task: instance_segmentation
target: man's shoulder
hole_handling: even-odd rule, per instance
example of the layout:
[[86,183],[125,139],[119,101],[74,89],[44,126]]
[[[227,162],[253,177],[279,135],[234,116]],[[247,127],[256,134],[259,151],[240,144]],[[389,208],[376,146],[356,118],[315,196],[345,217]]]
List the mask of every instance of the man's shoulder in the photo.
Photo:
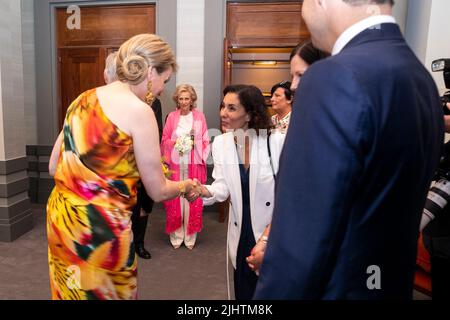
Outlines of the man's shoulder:
[[[431,76],[425,67],[405,41],[404,38],[399,37],[394,39],[382,39],[364,42],[354,46],[345,49],[340,53],[332,58],[334,61],[352,72],[359,83],[369,83],[372,87],[376,80],[376,87],[382,87],[396,83],[408,83],[413,75],[418,78],[433,82]],[[379,80],[383,77],[383,81]]]
[[370,38],[365,41],[360,40],[359,42],[347,46],[339,53],[331,57],[332,60],[351,69],[361,70],[365,72],[365,70],[381,70],[385,68],[391,69],[396,66],[407,65],[419,65],[420,63],[416,56],[402,37],[398,37],[391,39],[378,38],[372,39]]
[[[303,84],[309,86],[308,90],[310,91],[321,90],[325,88],[329,90],[334,90],[336,83],[340,84],[344,81],[348,83],[352,81],[352,76],[357,67],[348,62],[341,57],[333,56],[317,62],[310,66],[302,79]],[[339,85],[335,87],[338,89]]]

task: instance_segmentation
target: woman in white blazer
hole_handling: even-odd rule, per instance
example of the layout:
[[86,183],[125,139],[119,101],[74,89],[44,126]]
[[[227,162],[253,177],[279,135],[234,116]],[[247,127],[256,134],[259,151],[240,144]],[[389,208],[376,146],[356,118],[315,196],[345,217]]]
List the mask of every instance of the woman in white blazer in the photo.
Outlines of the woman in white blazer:
[[234,268],[234,280],[235,296],[237,300],[244,300],[251,299],[256,288],[257,276],[247,265],[246,258],[266,227],[270,223],[274,206],[274,177],[277,171],[279,155],[283,144],[284,136],[277,132],[270,134],[271,122],[266,110],[264,97],[259,89],[253,86],[241,85],[231,85],[224,89],[224,97],[220,113],[222,125],[222,129],[225,133],[215,138],[212,147],[214,166],[213,174],[214,182],[210,185],[203,186],[200,193],[206,206],[218,202],[222,202],[230,198],[230,204],[228,224],[228,254]]
[[[321,51],[314,47],[310,40],[307,40],[298,44],[292,51],[290,55],[290,69],[292,76],[292,82],[283,82],[275,85],[271,91],[273,95],[278,90],[280,90],[280,86],[284,91],[284,96],[289,100],[294,97],[294,93],[300,82],[302,76],[311,65],[320,60],[325,58],[330,55]],[[258,273],[263,260],[270,231],[270,224],[264,232],[254,249],[252,250],[251,255],[247,259],[250,268]],[[281,132],[287,134],[288,124],[289,126],[290,115],[288,119],[284,118],[274,126],[279,130],[281,126]],[[272,105],[276,104],[276,98],[272,97]],[[290,88],[285,84],[290,83]],[[285,100],[282,96],[280,100]],[[279,94],[283,95],[282,90]]]

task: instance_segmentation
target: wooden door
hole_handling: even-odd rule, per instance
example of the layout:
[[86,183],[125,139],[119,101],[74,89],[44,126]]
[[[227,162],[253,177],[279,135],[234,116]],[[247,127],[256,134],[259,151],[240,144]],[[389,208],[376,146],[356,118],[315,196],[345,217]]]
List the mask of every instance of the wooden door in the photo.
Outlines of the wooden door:
[[103,72],[105,57],[104,50],[97,48],[68,48],[59,50],[59,55],[60,89],[61,101],[60,124],[63,124],[63,119],[70,104],[75,99],[83,92],[89,89],[97,87],[103,83]]
[[309,37],[309,32],[303,19],[301,14],[302,2],[275,2],[255,3],[227,3],[227,29],[226,33],[230,45],[234,47],[293,47],[302,40]]
[[112,45],[119,46],[126,40],[135,35],[143,33],[155,33],[156,25],[155,4],[148,4],[146,5],[127,5],[105,6],[86,6],[80,8],[81,25],[81,29],[69,29],[66,27],[68,15],[65,8],[57,9],[56,21],[57,25],[57,40],[58,46],[110,46]]
[[89,89],[104,85],[103,72],[107,55],[111,52],[118,49],[123,42],[135,35],[143,33],[155,33],[156,25],[155,4],[142,5],[92,6],[81,7],[81,29],[68,29],[66,23],[68,16],[65,8],[59,8],[56,12],[56,32],[57,38],[59,93],[58,101],[59,107],[58,115],[60,128],[61,129],[67,109],[73,100],[77,98],[81,93]]
[[222,87],[222,91],[227,85],[231,84],[232,70],[232,59],[230,49],[229,42],[227,38],[224,39],[223,66],[223,77],[222,82],[223,86]]

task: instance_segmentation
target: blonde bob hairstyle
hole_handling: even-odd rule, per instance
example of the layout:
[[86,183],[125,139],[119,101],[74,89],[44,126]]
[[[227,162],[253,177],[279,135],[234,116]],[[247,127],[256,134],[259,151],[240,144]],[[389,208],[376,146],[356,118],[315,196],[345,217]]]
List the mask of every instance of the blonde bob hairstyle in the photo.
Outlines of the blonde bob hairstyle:
[[177,86],[172,98],[176,104],[176,108],[179,109],[178,100],[179,96],[183,93],[185,92],[189,93],[192,103],[191,101],[191,106],[190,110],[191,110],[197,107],[196,100],[197,102],[197,95],[195,90],[191,85],[187,84],[182,84]]
[[168,43],[158,36],[153,34],[140,34],[131,38],[120,46],[116,60],[116,71],[119,80],[134,85],[138,85],[146,79],[148,73],[148,69],[153,66],[159,75],[160,74],[171,68],[175,73],[178,67],[176,62],[174,53]]

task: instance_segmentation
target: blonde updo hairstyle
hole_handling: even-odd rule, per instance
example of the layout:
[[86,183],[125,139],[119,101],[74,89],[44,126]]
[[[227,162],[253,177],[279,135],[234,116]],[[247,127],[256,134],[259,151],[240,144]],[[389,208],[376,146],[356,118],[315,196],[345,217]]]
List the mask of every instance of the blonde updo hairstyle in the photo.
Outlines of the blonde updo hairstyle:
[[197,95],[195,90],[192,85],[186,84],[182,84],[177,86],[172,98],[176,104],[176,108],[179,109],[178,100],[179,96],[183,93],[185,92],[189,93],[192,103],[191,101],[191,106],[190,110],[191,110],[197,107],[196,100],[197,102]]
[[140,34],[131,38],[120,46],[116,60],[117,74],[119,80],[134,85],[138,85],[146,79],[148,72],[148,68],[153,67],[160,74],[172,67],[173,72],[176,72],[178,66],[177,66],[174,54],[168,43],[158,36],[153,34]]

